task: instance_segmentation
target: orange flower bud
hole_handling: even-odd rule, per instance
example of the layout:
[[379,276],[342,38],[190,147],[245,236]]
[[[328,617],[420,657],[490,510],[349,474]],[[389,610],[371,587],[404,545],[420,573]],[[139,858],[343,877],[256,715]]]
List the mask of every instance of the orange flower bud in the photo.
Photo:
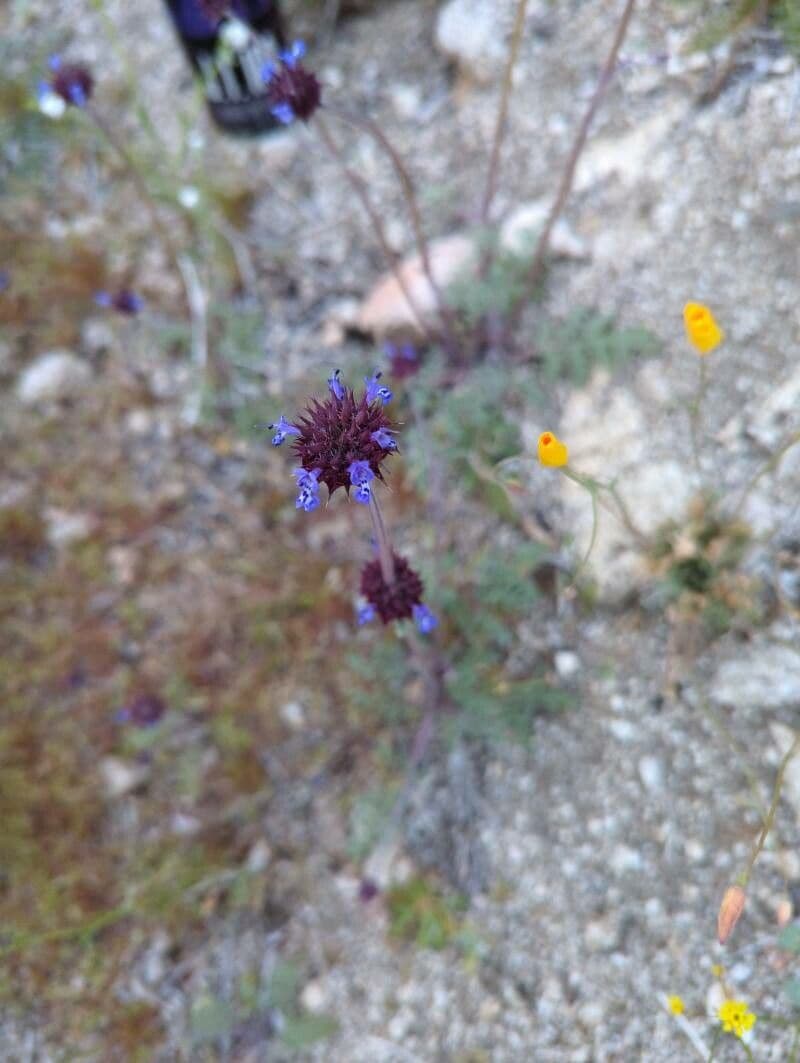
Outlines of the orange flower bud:
[[545,432],[540,435],[538,442],[538,458],[542,465],[549,467],[560,467],[566,465],[568,460],[568,447],[551,432]]
[[724,333],[717,323],[710,309],[702,304],[690,302],[684,306],[684,319],[687,336],[690,342],[701,355],[708,354],[721,344],[724,338]]
[[745,907],[746,895],[744,890],[739,884],[727,887],[718,912],[718,941],[724,945],[727,941],[736,925]]

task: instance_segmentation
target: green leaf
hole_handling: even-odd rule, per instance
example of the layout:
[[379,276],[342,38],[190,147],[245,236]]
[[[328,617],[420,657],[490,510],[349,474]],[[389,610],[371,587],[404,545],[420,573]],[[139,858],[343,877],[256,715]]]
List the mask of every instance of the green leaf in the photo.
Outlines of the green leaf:
[[269,991],[269,1001],[272,1006],[282,1012],[290,1012],[294,1010],[300,979],[300,971],[295,965],[287,961],[283,961],[276,965],[270,980]]
[[212,1041],[227,1033],[232,1029],[234,1021],[232,1008],[230,1004],[210,994],[203,994],[194,1001],[191,1008],[191,1028],[193,1040],[198,1043]]
[[338,1031],[338,1023],[330,1016],[320,1015],[304,1014],[285,1016],[285,1024],[281,1034],[281,1039],[288,1048],[301,1049],[333,1035]]
[[783,987],[785,995],[793,1006],[800,1008],[800,979],[794,978],[786,982]]
[[783,950],[796,953],[800,953],[800,924],[793,923],[782,930],[778,938],[778,946]]

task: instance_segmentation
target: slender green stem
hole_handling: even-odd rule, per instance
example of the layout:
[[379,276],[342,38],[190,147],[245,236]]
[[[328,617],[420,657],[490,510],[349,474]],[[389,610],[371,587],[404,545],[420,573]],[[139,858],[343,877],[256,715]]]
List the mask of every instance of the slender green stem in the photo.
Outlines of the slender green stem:
[[740,1039],[740,1042],[746,1054],[747,1058],[750,1063],[753,1063],[754,1059],[753,1054],[751,1050],[745,1041]]
[[717,1026],[713,1032],[711,1045],[707,1063],[713,1063],[716,1050],[722,1035],[722,1030],[721,1026]]
[[123,163],[138,193],[143,205],[149,214],[154,229],[158,234],[170,258],[174,268],[180,275],[180,254],[169,232],[164,225],[154,201],[136,161],[101,113],[90,104],[83,109],[108,144]]
[[698,383],[696,394],[689,408],[690,424],[690,432],[694,465],[699,477],[702,475],[700,459],[700,430],[702,422],[702,412],[708,384],[707,362],[705,356],[700,356],[700,361]]
[[509,106],[513,88],[513,77],[519,54],[523,37],[528,0],[518,0],[498,108],[484,191],[480,211],[480,220],[484,225],[488,219],[496,189],[500,166],[502,144],[506,130]]
[[788,451],[800,442],[800,430],[791,435],[753,476],[745,487],[736,504],[735,511],[740,514],[751,493],[763,477],[776,468]]
[[735,880],[745,890],[758,857],[762,851],[767,838],[773,825],[781,794],[785,773],[789,763],[800,748],[800,733],[797,733],[790,747],[781,761],[776,776],[771,803],[754,846],[746,868]]

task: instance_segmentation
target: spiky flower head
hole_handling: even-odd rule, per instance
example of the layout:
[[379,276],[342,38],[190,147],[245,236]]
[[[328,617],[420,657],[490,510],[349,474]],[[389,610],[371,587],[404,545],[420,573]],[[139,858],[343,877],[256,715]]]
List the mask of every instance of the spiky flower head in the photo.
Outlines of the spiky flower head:
[[297,41],[280,54],[280,65],[266,63],[262,71],[262,76],[266,85],[266,95],[272,113],[279,122],[287,125],[297,119],[307,122],[321,104],[321,85],[314,73],[304,67],[302,60],[306,52],[305,44],[301,41]]
[[[38,95],[40,104],[45,113],[51,113],[47,106],[48,99],[59,98],[67,106],[85,107],[92,93],[94,80],[86,65],[74,63],[64,63],[60,55],[52,55],[47,63],[53,75],[49,81],[40,83]],[[52,107],[52,117],[58,116]]]
[[379,558],[375,558],[363,567],[361,577],[361,593],[380,618],[384,624],[397,620],[416,618],[414,612],[420,608],[427,609],[422,604],[423,586],[422,579],[404,557],[393,553],[395,578],[391,585],[385,582]]
[[330,496],[341,486],[348,494],[353,487],[358,501],[368,502],[371,490],[370,483],[376,477],[383,481],[382,462],[398,448],[392,436],[393,428],[379,399],[370,400],[366,392],[358,399],[352,390],[340,382],[338,371],[329,380],[329,395],[322,401],[313,398],[294,426],[282,421],[280,427],[284,437],[289,434],[296,435],[292,446],[302,468],[308,471],[319,470],[318,480],[327,486]]
[[95,302],[102,307],[112,309],[124,316],[134,316],[143,308],[144,302],[140,296],[129,289],[123,288],[113,292],[105,290],[99,291],[95,294]]

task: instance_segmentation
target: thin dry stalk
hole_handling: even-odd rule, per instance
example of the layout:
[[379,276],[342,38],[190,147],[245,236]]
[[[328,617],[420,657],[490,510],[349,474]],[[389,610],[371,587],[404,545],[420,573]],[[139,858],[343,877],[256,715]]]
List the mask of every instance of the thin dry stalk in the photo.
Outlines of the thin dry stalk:
[[513,88],[513,76],[522,43],[528,0],[518,0],[498,109],[484,192],[480,212],[480,219],[483,224],[487,222],[498,182],[502,144],[507,126],[508,111]]
[[425,276],[434,294],[448,344],[454,348],[456,344],[453,312],[448,305],[441,288],[434,275],[431,262],[428,241],[424,231],[417,193],[410,173],[402,157],[391,141],[377,123],[367,116],[359,116],[338,108],[327,108],[329,113],[368,133],[385,153],[390,160],[400,183],[402,191],[410,216],[417,249]]
[[399,265],[398,257],[389,244],[383,225],[371,201],[365,182],[348,164],[341,150],[337,144],[319,111],[315,117],[315,125],[326,148],[339,165],[368,216],[385,258],[419,326],[433,343],[437,339],[426,323]]
[[[527,284],[530,289],[534,288],[540,279],[553,228],[563,210],[572,188],[578,161],[585,147],[591,125],[612,78],[616,67],[620,50],[628,31],[636,0],[626,0],[622,15],[616,29],[612,45],[602,70],[596,87],[580,125],[566,164],[554,202],[538,240],[527,274]],[[512,316],[514,323],[518,320],[525,302],[519,300]]]

